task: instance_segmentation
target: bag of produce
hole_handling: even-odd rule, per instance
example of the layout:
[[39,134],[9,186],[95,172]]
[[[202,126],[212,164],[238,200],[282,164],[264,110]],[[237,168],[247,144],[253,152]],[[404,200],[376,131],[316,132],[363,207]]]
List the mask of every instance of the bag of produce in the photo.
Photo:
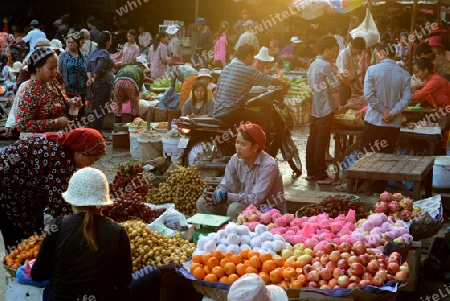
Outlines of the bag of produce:
[[19,267],[16,272],[16,279],[19,284],[25,285],[29,285],[34,286],[39,288],[43,288],[47,286],[51,283],[51,280],[38,281],[34,281],[31,277],[31,267],[35,261],[34,259]]
[[357,28],[353,29],[350,33],[352,38],[359,37],[363,37],[366,43],[366,47],[371,47],[377,44],[380,40],[380,35],[375,22],[369,9],[366,10],[366,15],[364,20]]
[[171,207],[162,215],[151,224],[147,225],[148,229],[164,234],[166,236],[173,236],[180,230],[187,230],[188,224],[184,215],[178,211]]

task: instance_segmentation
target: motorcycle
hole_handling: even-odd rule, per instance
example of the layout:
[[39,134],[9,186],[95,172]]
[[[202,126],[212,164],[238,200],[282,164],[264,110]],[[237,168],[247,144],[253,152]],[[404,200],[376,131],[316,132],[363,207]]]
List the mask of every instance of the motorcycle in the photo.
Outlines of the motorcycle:
[[[207,175],[216,176],[223,175],[227,162],[235,152],[235,142],[239,125],[234,128],[228,124],[215,118],[203,117],[197,118],[181,117],[177,126],[179,131],[184,135],[180,140],[178,147],[184,150],[181,160],[184,166],[196,165],[201,170],[207,170],[212,173]],[[262,110],[268,113],[272,120],[277,120],[278,127],[271,127],[275,129],[266,134],[266,146],[265,151],[274,157],[281,151],[283,159],[287,161],[293,171],[297,176],[301,176],[302,172],[302,164],[299,156],[299,152],[293,141],[289,128],[293,121],[289,108],[283,102],[281,96],[281,87],[277,87],[250,99],[246,101],[246,107],[255,110]]]

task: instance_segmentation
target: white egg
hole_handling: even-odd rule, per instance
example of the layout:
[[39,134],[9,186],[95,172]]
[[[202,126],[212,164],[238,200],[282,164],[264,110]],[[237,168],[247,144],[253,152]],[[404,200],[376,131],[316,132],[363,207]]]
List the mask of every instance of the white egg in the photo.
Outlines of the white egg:
[[268,230],[267,228],[268,227],[262,224],[258,224],[255,228],[255,231],[257,235],[260,235]]
[[250,232],[247,226],[243,225],[241,225],[237,227],[237,234],[240,235],[249,235],[249,231]]

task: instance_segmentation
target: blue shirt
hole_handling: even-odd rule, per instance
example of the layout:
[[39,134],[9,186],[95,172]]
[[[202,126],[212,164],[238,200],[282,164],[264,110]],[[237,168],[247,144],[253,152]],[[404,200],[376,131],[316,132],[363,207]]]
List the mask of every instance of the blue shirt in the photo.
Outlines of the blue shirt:
[[86,67],[86,72],[91,72],[92,77],[93,79],[95,74],[98,74],[99,78],[95,82],[104,82],[108,84],[113,84],[114,77],[114,73],[113,66],[114,68],[114,63],[110,56],[109,52],[105,49],[100,49],[96,48],[89,56],[89,62]]
[[[396,65],[395,60],[391,59],[385,59],[378,64],[369,67],[366,73],[364,83],[364,96],[367,100],[368,104],[368,109],[364,119],[367,122],[377,126],[390,127],[395,127],[399,128],[401,125],[401,113],[407,106],[411,99],[411,95],[410,76],[408,72],[402,68]],[[385,108],[391,109],[389,114],[397,116],[392,122],[386,123],[381,121]]]
[[324,60],[320,54],[310,66],[307,72],[308,83],[311,89],[312,101],[311,115],[315,117],[325,117],[334,111],[334,101],[330,89],[338,87],[340,83],[338,77],[334,72],[330,63]]

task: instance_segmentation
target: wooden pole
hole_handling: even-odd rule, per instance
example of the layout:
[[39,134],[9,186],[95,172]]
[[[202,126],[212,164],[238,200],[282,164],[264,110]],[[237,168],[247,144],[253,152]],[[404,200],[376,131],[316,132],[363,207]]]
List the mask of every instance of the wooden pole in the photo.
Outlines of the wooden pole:
[[[414,48],[414,43],[413,41],[409,41],[409,51],[408,62],[409,70],[408,70],[411,75],[413,74],[413,68],[412,63]],[[410,29],[410,34],[414,32],[414,26],[416,21],[417,9],[417,0],[414,0],[413,5],[411,22]]]

